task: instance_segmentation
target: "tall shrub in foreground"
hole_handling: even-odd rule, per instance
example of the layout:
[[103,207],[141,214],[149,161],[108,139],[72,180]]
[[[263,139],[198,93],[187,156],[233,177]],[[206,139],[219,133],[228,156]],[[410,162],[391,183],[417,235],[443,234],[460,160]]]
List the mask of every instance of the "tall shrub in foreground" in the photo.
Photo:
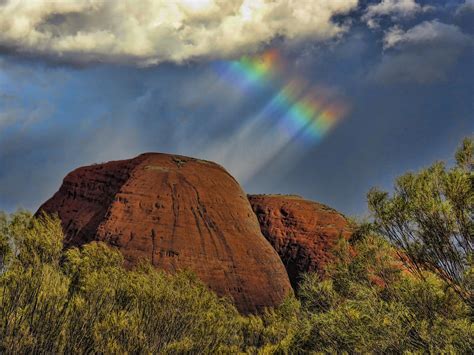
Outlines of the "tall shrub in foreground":
[[424,278],[419,278],[408,272],[389,243],[377,235],[368,235],[351,245],[346,240],[341,240],[338,249],[339,259],[331,266],[327,280],[316,274],[307,274],[299,290],[299,295],[303,312],[302,318],[308,323],[303,344],[298,345],[306,352],[353,353],[384,353],[423,352],[430,353],[443,352],[468,353],[474,345],[473,339],[474,329],[469,316],[469,308],[444,280],[432,273],[424,271]]
[[229,300],[219,298],[187,271],[170,276],[145,264],[129,272],[122,267],[123,259],[120,253],[100,243],[91,243],[80,249],[75,248],[62,253],[62,233],[59,220],[45,215],[35,219],[25,211],[10,216],[2,215],[0,222],[0,248],[3,267],[0,277],[0,353],[172,353],[195,352],[209,353],[238,351],[242,347],[241,318]]
[[417,173],[408,173],[397,179],[393,195],[374,189],[369,192],[368,197],[369,208],[373,212],[378,229],[394,243],[409,260],[407,267],[421,276],[424,269],[429,269],[449,284],[462,297],[473,306],[474,224],[474,140],[465,139],[456,154],[456,165],[448,170],[444,163],[439,162]]

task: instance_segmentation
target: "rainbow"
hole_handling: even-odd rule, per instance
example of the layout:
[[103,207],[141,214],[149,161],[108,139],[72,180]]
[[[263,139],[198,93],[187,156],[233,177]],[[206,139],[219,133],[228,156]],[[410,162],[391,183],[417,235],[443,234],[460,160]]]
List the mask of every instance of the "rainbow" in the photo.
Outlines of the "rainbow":
[[328,91],[321,87],[317,88],[311,87],[309,83],[302,79],[293,77],[288,80],[284,80],[290,76],[282,59],[278,52],[274,49],[265,52],[261,55],[254,57],[246,56],[237,61],[221,62],[216,64],[217,73],[225,80],[244,92],[261,89],[272,89],[274,93],[273,97],[261,113],[277,121],[279,126],[292,138],[300,138],[310,142],[319,142],[336,124],[347,112],[347,105],[331,96]]
[[258,57],[253,58],[246,56],[237,61],[223,62],[218,62],[215,67],[220,76],[244,91],[251,89],[260,88],[266,85],[277,77],[280,66],[278,53],[274,50],[268,51]]

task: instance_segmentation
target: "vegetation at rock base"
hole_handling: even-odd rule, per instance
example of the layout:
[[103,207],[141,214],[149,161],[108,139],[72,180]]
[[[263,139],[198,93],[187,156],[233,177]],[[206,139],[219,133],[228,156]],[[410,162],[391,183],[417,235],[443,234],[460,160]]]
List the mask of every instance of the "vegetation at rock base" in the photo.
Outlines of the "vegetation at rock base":
[[4,255],[4,270],[0,278],[0,352],[15,353],[91,353],[136,353],[192,351],[205,348],[208,352],[232,351],[240,346],[239,317],[237,312],[228,300],[220,299],[188,273],[180,273],[174,276],[167,275],[146,265],[128,272],[122,267],[123,259],[120,253],[100,243],[92,243],[80,249],[71,249],[62,254],[62,233],[59,221],[46,216],[36,219],[23,212],[9,217],[3,216],[1,224],[2,246],[7,236],[10,247]]
[[296,297],[289,298],[279,307],[258,315],[240,315],[229,300],[219,298],[187,271],[169,276],[145,263],[131,270],[125,270],[121,253],[101,243],[91,243],[79,248],[63,250],[61,225],[57,219],[46,215],[34,218],[27,212],[18,212],[12,215],[0,214],[0,353],[106,353],[256,353],[267,354],[339,352],[356,353],[470,353],[474,347],[474,333],[472,304],[473,172],[473,142],[466,139],[457,155],[457,165],[450,170],[439,163],[418,173],[407,174],[398,180],[393,196],[373,189],[369,194],[369,204],[374,214],[374,223],[361,226],[350,241],[340,239],[336,249],[336,261],[330,265],[324,278],[316,274],[306,274]]

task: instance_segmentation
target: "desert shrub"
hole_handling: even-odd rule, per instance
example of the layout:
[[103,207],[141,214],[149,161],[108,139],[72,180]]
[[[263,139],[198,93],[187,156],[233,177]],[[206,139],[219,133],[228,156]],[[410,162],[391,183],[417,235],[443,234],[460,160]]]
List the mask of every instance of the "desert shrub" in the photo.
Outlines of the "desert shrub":
[[229,300],[218,297],[187,271],[170,276],[144,263],[129,271],[123,268],[123,257],[119,252],[101,243],[92,243],[65,251],[61,250],[61,228],[57,219],[46,216],[34,218],[24,211],[10,216],[3,214],[0,219],[1,254],[4,266],[0,276],[0,353],[219,353],[280,354],[326,352],[468,352],[473,346],[473,326],[469,316],[470,308],[446,281],[430,271],[423,271],[423,277],[419,277],[404,266],[396,250],[385,240],[368,229],[350,242],[341,239],[336,249],[336,261],[329,267],[324,279],[318,274],[306,274],[298,292],[298,299],[290,297],[279,307],[267,310],[261,315],[240,316]]
[[246,353],[259,354],[280,354],[297,353],[302,351],[300,344],[301,340],[305,338],[306,325],[307,323],[301,311],[301,307],[300,303],[294,296],[290,296],[278,307],[271,309],[267,309],[262,315],[252,315],[242,318],[242,328],[244,343],[244,350]]
[[[192,276],[185,272],[174,275],[168,275],[145,265],[136,270],[130,271],[101,269],[95,272],[85,274],[85,278],[78,281],[81,286],[75,301],[75,314],[81,315],[74,328],[77,339],[88,339],[94,349],[107,353],[114,352],[164,353],[186,351],[194,352],[198,351],[205,352],[227,351],[240,346],[241,340],[238,313],[228,300],[220,299]],[[82,332],[85,326],[92,327],[86,331]]]
[[191,274],[186,271],[170,276],[144,264],[133,270],[123,269],[123,259],[120,253],[100,243],[92,243],[80,248],[74,248],[62,253],[62,234],[59,220],[47,216],[33,217],[24,211],[10,216],[2,215],[0,221],[1,256],[5,266],[0,276],[0,353],[131,353],[234,352],[242,348],[241,325],[242,319],[229,300],[220,298],[210,291]]
[[421,276],[426,268],[436,274],[448,283],[462,297],[472,305],[474,230],[474,141],[466,138],[456,154],[456,166],[449,169],[441,161],[417,173],[408,173],[397,179],[393,195],[374,189],[368,193],[369,206],[375,217],[375,224],[381,233],[388,237],[409,259],[407,266]]
[[468,352],[473,346],[473,327],[469,317],[469,307],[449,285],[434,273],[424,271],[424,278],[416,277],[404,267],[395,249],[379,236],[369,234],[352,245],[341,239],[338,249],[339,257],[329,270],[329,278],[323,280],[316,274],[306,275],[299,291],[304,316],[309,323],[309,331],[302,347],[305,351],[338,352],[374,352],[378,353],[393,352]]
[[5,262],[0,278],[0,353],[219,353],[280,354],[326,352],[447,352],[466,353],[474,347],[473,326],[469,316],[470,308],[446,280],[429,271],[423,271],[423,277],[419,277],[404,266],[396,250],[385,240],[371,232],[361,233],[351,242],[341,239],[336,249],[336,261],[329,267],[324,279],[318,274],[306,274],[298,292],[298,299],[290,297],[279,307],[267,310],[261,315],[241,316],[229,300],[218,297],[187,271],[170,276],[143,263],[131,271],[123,268],[123,257],[119,252],[101,243],[92,243],[63,252],[60,247],[62,236],[58,220],[47,216],[34,218],[24,211],[11,216],[2,215],[0,221],[1,257]]
[[0,238],[6,246],[2,251],[5,262],[5,267],[0,277],[0,352],[15,353],[46,352],[61,349],[65,342],[63,328],[67,321],[67,296],[69,281],[65,275],[61,273],[58,267],[62,245],[62,231],[58,221],[47,216],[35,220],[28,212],[20,212],[10,217],[4,216],[1,223]]

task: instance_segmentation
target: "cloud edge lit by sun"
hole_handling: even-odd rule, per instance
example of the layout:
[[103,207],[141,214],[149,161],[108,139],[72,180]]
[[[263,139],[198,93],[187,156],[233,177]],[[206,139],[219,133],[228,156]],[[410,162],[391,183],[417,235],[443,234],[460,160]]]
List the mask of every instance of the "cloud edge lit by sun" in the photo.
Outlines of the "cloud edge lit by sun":
[[167,62],[181,63],[190,60],[202,58],[228,58],[258,51],[262,45],[278,37],[294,40],[309,38],[320,40],[332,38],[345,32],[346,26],[333,22],[333,16],[346,13],[356,8],[358,4],[357,0],[336,1],[332,0],[299,0],[297,7],[292,0],[265,1],[261,0],[182,0],[176,1],[160,0],[156,1],[146,0],[139,2],[129,0],[117,2],[97,0],[84,0],[72,2],[48,1],[44,0],[30,1],[8,0],[0,4],[0,47],[18,55],[36,55],[67,62],[124,62],[143,66]]

